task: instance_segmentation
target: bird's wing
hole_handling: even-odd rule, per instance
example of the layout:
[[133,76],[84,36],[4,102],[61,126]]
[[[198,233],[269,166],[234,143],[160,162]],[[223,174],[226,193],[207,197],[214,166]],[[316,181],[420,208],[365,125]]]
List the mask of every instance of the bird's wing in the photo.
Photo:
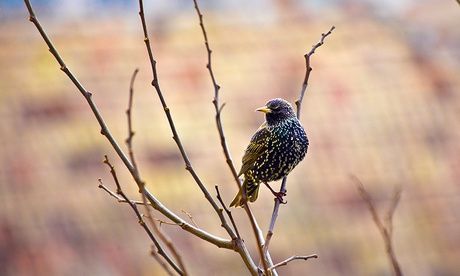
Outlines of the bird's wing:
[[240,171],[238,175],[240,176],[247,172],[253,165],[256,160],[267,148],[267,140],[269,136],[269,131],[266,126],[266,123],[263,123],[256,132],[251,139],[250,143],[245,151],[242,161],[242,166]]

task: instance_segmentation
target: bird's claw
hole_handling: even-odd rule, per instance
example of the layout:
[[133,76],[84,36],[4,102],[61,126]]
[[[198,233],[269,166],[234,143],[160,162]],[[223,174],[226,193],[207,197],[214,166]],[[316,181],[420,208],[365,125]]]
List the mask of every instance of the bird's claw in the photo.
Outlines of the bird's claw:
[[287,195],[286,192],[276,192],[274,193],[273,193],[277,200],[282,204],[286,204],[288,202],[283,199],[283,197]]

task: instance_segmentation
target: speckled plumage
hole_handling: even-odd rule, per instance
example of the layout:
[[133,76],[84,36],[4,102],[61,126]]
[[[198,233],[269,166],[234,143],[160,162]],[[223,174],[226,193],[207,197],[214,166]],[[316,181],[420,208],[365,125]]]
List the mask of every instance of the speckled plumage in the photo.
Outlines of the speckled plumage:
[[[266,122],[262,124],[253,136],[247,148],[243,157],[243,163],[239,175],[244,175],[243,189],[245,189],[247,198],[250,202],[254,202],[257,198],[260,183],[266,183],[278,180],[288,175],[297,164],[304,158],[308,148],[309,142],[306,134],[295,114],[292,107],[287,101],[277,98],[267,102],[266,106],[257,110],[266,113]],[[232,202],[230,206],[242,206],[244,203],[241,190]]]

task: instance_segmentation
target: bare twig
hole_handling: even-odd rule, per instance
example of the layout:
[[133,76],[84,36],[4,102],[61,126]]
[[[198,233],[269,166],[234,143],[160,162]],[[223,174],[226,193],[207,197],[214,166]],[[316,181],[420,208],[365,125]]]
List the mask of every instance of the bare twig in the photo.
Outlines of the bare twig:
[[173,276],[174,274],[170,269],[168,265],[161,259],[159,255],[156,251],[154,246],[152,246],[150,252],[151,256],[158,262],[169,276]]
[[232,230],[227,223],[225,218],[221,212],[219,212],[219,209],[216,203],[193,168],[186,152],[179,137],[169,108],[164,98],[159,82],[157,74],[156,66],[156,62],[153,57],[153,53],[150,45],[148,33],[144,14],[143,1],[139,0],[139,15],[141,20],[144,37],[144,40],[152,70],[153,79],[151,84],[155,89],[163,107],[166,116],[173,136],[173,140],[175,141],[178,148],[185,163],[185,168],[191,175],[201,190],[203,194],[208,201],[211,205],[218,215],[221,221],[223,226],[232,238],[236,237]]
[[[119,203],[128,203],[125,199],[119,196],[114,192],[109,189],[109,188],[104,185],[100,183],[98,186],[100,188],[105,191],[111,196],[115,198]],[[143,205],[145,204],[141,201],[139,201],[131,200],[130,202],[135,204],[138,205]],[[152,205],[148,202],[147,201],[147,205],[151,206]]]
[[[160,240],[165,244],[172,254],[177,262],[179,267],[183,271],[183,275],[189,275],[186,268],[181,255],[180,255],[178,251],[172,242],[160,229],[157,225],[154,220],[157,220],[152,213],[150,208],[147,207],[147,199],[144,193],[142,193],[142,200],[145,204],[145,209],[148,215],[147,217],[153,230]],[[160,225],[162,224],[161,223],[170,224],[170,223],[165,222],[161,222],[161,220],[160,219]]]
[[315,53],[316,49],[323,45],[326,38],[326,37],[330,35],[335,28],[333,25],[327,33],[322,33],[319,42],[312,46],[311,50],[306,54],[303,56],[305,57],[306,69],[305,75],[300,94],[299,99],[295,102],[297,109],[297,116],[300,120],[300,114],[302,102],[308,85],[308,82],[312,68],[310,64],[310,60],[311,56]]
[[[142,191],[146,185],[143,185],[140,191],[142,195],[142,202],[146,210],[147,216],[145,216],[148,220],[156,235],[161,241],[170,251],[174,257],[177,262],[180,269],[184,275],[188,275],[186,268],[184,264],[181,256],[178,252],[176,248],[169,238],[162,232],[154,221],[155,219],[153,214],[148,206],[148,202],[144,192]],[[130,84],[129,95],[128,107],[126,111],[127,116],[128,134],[126,141],[127,146],[129,151],[129,155],[135,171],[139,174],[138,168],[135,162],[132,140],[134,133],[132,125],[132,111],[134,91],[133,87],[134,85],[135,78],[138,72],[137,68],[133,73]],[[153,257],[157,256],[153,250],[152,252]],[[158,249],[158,254],[162,255],[161,253]],[[160,223],[167,223],[161,221]],[[196,227],[198,225],[194,224]]]
[[151,84],[155,89],[162,105],[170,127],[173,137],[184,161],[186,170],[190,173],[208,201],[218,215],[222,226],[227,232],[231,238],[233,247],[241,256],[251,274],[256,275],[257,273],[257,269],[243,241],[237,239],[236,235],[224,217],[222,209],[219,208],[214,200],[211,196],[194,170],[177,133],[174,122],[172,118],[170,110],[166,103],[162,93],[158,78],[156,66],[156,60],[154,59],[152,50],[150,45],[150,41],[146,24],[144,12],[143,1],[139,0],[139,14],[141,21],[146,49],[148,54],[152,72],[152,76],[153,78]]
[[[117,194],[121,196],[128,203],[135,213],[138,219],[139,224],[141,225],[148,235],[154,244],[157,250],[158,254],[162,256],[175,271],[180,275],[184,275],[184,272],[182,270],[171,258],[164,250],[156,238],[147,225],[144,221],[143,218],[136,205],[130,201],[126,195],[122,190],[114,167],[110,162],[106,154],[103,162],[109,167],[109,169],[117,188]],[[100,184],[102,185],[102,180],[99,179]]]
[[[221,87],[218,85],[212,67],[212,51],[209,44],[208,37],[203,20],[203,15],[198,5],[197,0],[193,0],[195,9],[199,19],[199,24],[202,32],[207,55],[207,62],[206,67],[208,70],[214,89],[214,98],[212,102],[215,109],[215,119],[218,132],[226,162],[239,189],[240,189],[242,185],[229,152],[221,119],[221,113],[225,103],[220,106],[219,99],[219,92]],[[256,239],[258,251],[265,274],[268,275],[269,272],[268,267],[267,260],[272,263],[270,256],[263,253],[263,248],[264,240],[256,220],[246,200],[245,201],[244,208],[250,221],[252,229]],[[243,191],[243,198],[245,197],[245,193]]]
[[198,226],[194,219],[193,218],[193,217],[190,212],[184,211],[186,210],[181,210],[181,212],[185,214],[189,219],[192,224],[197,227],[198,227]]
[[289,258],[270,267],[269,269],[272,270],[278,267],[286,265],[290,262],[296,260],[306,260],[314,258],[318,258],[319,257],[315,254],[310,254],[312,255],[300,256],[292,256]]
[[222,208],[224,209],[227,214],[227,215],[230,219],[230,220],[238,238],[241,239],[237,226],[232,215],[230,210],[226,207],[225,203],[224,203],[220,193],[219,189],[217,185],[215,185],[216,195],[217,198],[221,204]]
[[395,276],[401,276],[403,275],[398,261],[395,254],[392,242],[393,227],[392,220],[395,211],[399,202],[401,196],[402,190],[401,186],[396,186],[392,199],[391,204],[385,215],[385,221],[383,222],[378,214],[373,201],[370,195],[366,190],[362,182],[355,176],[351,176],[352,181],[354,182],[358,190],[361,197],[365,202],[374,222],[382,236],[385,246],[387,256],[391,264]]
[[127,118],[128,132],[128,136],[126,140],[125,141],[127,145],[128,149],[128,153],[132,164],[137,173],[139,174],[139,171],[136,163],[135,160],[133,151],[132,140],[135,133],[133,130],[132,123],[132,114],[133,98],[134,90],[133,88],[135,79],[140,69],[136,68],[133,73],[131,79],[129,89],[129,96],[128,107],[126,111]]
[[[306,54],[304,55],[306,63],[306,70],[304,79],[300,93],[299,98],[296,102],[297,112],[297,116],[300,120],[300,114],[302,103],[308,84],[308,82],[312,68],[310,64],[310,58],[315,52],[317,48],[324,44],[324,41],[327,36],[330,35],[335,28],[333,25],[328,32],[321,34],[321,38],[319,42],[312,46],[311,50]],[[275,198],[274,208],[272,214],[272,216],[265,240],[264,251],[267,253],[270,242],[271,238],[272,238],[275,225],[278,215],[280,205],[282,202],[277,198]],[[280,193],[286,193],[287,177],[284,177],[282,181],[280,189]]]
[[[96,105],[92,99],[92,94],[86,90],[66,65],[58,52],[39,22],[34,12],[29,0],[24,0],[24,1],[29,13],[29,19],[35,26],[48,47],[50,52],[54,57],[62,70],[72,82],[85,99],[99,124],[101,128],[101,134],[105,136],[117,154],[131,174],[136,183],[140,189],[144,186],[144,184],[137,171],[136,171],[126,155],[120,147],[108,128]],[[184,230],[198,237],[215,245],[220,248],[234,249],[234,243],[230,240],[221,238],[213,235],[201,229],[189,224],[165,206],[144,187],[143,192],[153,207],[171,220],[176,223]]]

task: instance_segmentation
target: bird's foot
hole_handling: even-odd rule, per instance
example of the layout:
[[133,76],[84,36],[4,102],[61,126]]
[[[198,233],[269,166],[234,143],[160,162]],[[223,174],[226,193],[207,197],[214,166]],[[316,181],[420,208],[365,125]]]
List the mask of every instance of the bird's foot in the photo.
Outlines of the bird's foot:
[[287,195],[286,192],[276,192],[274,193],[273,193],[277,200],[282,204],[286,204],[288,202],[283,199],[283,197]]
[[278,201],[282,204],[286,204],[287,202],[288,201],[284,201],[283,197],[287,195],[287,191],[283,191],[277,192],[273,190],[269,184],[265,183],[264,183],[269,189]]

